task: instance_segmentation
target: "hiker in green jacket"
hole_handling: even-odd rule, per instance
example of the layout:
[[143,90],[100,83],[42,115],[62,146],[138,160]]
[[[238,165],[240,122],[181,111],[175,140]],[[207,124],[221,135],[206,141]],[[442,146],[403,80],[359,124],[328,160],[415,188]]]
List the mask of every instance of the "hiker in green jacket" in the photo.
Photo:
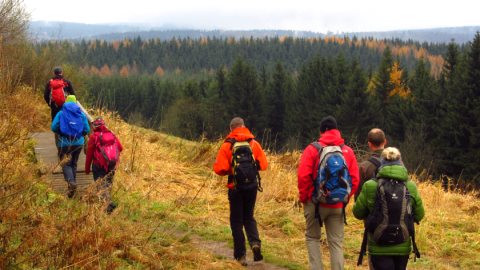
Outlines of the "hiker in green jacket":
[[[395,270],[401,270],[406,269],[409,256],[412,250],[412,245],[417,258],[420,254],[416,248],[414,233],[413,222],[418,223],[425,215],[423,204],[415,183],[409,179],[408,173],[401,160],[401,156],[399,150],[392,147],[388,147],[382,152],[381,159],[381,166],[376,178],[370,180],[365,183],[360,194],[353,207],[353,213],[356,218],[364,220],[367,228],[368,236],[368,245],[369,263],[370,269],[380,270],[384,269]],[[410,209],[407,204],[397,203],[401,207],[396,209],[390,209],[395,205],[394,201],[398,199],[407,201],[410,201]],[[396,226],[393,221],[395,216],[403,216],[398,213],[406,213],[404,220],[397,218],[399,221]],[[387,229],[396,227],[396,235]],[[379,207],[386,206],[382,211],[374,210]],[[359,258],[359,265],[361,262],[361,258]],[[377,189],[380,183],[381,188]],[[382,227],[378,225],[387,225]],[[406,186],[406,190],[402,189]]]
[[376,177],[376,175],[381,164],[381,160],[380,157],[387,143],[387,140],[385,134],[380,128],[374,128],[369,131],[367,138],[368,138],[368,146],[370,150],[370,156],[365,160],[359,164],[359,168],[360,180],[359,187],[354,196],[354,198],[356,201],[362,189],[363,184],[368,180]]

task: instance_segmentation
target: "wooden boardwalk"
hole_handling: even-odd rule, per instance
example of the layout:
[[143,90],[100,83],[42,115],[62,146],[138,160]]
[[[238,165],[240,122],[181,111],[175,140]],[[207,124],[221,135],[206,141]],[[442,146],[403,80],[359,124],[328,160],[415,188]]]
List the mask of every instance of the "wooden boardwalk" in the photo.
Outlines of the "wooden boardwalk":
[[[37,160],[43,164],[45,168],[45,173],[49,174],[52,186],[54,190],[60,193],[66,194],[67,188],[67,184],[63,176],[62,170],[58,163],[57,149],[55,145],[54,133],[50,132],[43,132],[41,133],[33,133],[32,138],[36,141],[35,152]],[[78,162],[76,180],[77,184],[77,193],[81,195],[88,186],[93,183],[93,176],[90,174],[86,175],[84,171],[85,163],[85,156],[83,150],[82,151]]]

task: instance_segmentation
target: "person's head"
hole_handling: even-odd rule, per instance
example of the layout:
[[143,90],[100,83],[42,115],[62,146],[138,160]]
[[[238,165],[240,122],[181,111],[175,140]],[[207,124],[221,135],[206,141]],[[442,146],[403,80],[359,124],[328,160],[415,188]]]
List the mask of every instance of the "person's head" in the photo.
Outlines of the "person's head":
[[104,120],[100,117],[99,117],[95,119],[92,123],[93,128],[95,129],[105,125],[105,124]]
[[337,129],[337,124],[336,119],[332,116],[323,117],[320,123],[320,133],[323,133],[329,130],[333,129]]
[[370,149],[374,151],[376,150],[383,149],[387,143],[386,136],[385,138],[385,134],[382,129],[376,128],[374,128],[369,131],[368,136],[368,145]]
[[75,95],[68,95],[66,98],[65,103],[70,102],[76,103],[77,102],[76,97]]
[[401,163],[402,157],[401,153],[400,155],[400,150],[394,147],[388,147],[384,149],[383,150],[381,157],[382,159],[382,163],[391,163],[393,162],[400,161]]
[[61,67],[55,67],[53,71],[55,76],[62,77],[63,75],[63,71]]
[[234,130],[234,129],[239,127],[243,127],[245,126],[244,121],[243,119],[239,117],[236,117],[232,119],[230,123],[230,130]]

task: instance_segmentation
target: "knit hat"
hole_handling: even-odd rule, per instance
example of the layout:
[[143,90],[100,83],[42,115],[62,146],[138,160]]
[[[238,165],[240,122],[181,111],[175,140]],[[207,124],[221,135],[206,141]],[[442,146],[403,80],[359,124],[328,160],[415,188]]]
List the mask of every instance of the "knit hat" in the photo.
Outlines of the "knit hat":
[[63,71],[61,67],[55,67],[54,70],[53,69],[55,75],[59,75],[63,73]]
[[337,124],[336,119],[332,116],[327,116],[322,119],[320,125],[320,132],[323,133],[328,130],[335,129],[337,129]]
[[96,128],[100,126],[106,125],[105,124],[105,123],[103,119],[99,117],[95,119],[92,123],[93,127]]
[[65,101],[66,102],[72,102],[76,103],[77,102],[76,97],[75,95],[68,95]]

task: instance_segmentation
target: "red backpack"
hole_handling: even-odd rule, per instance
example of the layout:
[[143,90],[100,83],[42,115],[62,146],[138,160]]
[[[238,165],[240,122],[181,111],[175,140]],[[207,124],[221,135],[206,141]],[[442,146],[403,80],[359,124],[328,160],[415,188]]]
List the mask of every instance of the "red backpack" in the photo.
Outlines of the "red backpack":
[[69,85],[62,79],[51,79],[49,83],[51,91],[51,102],[53,102],[59,107],[63,106],[65,102],[65,96],[64,87],[66,87]]
[[118,162],[120,153],[116,137],[111,131],[107,131],[105,132],[100,132],[95,143],[94,160],[97,165],[102,168],[107,172],[115,170],[116,166]]

